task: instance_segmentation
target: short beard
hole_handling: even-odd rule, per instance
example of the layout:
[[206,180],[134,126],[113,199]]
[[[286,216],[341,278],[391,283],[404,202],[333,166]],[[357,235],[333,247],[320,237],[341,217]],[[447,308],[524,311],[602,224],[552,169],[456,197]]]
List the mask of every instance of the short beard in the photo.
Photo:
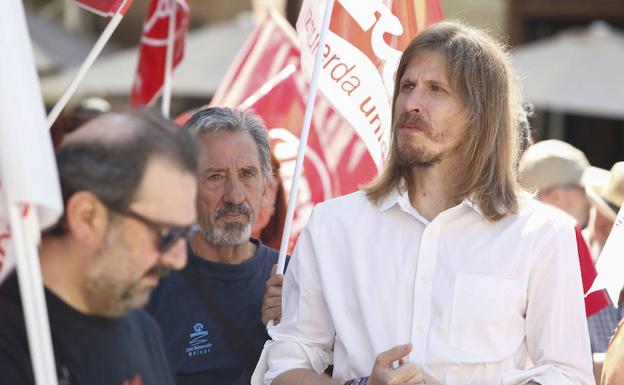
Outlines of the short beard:
[[[253,214],[251,208],[244,203],[236,204],[224,203],[213,213],[208,218],[208,228],[203,231],[204,239],[209,243],[218,247],[225,246],[238,246],[248,242],[252,232]],[[239,213],[247,216],[247,220],[240,221],[228,222],[221,228],[217,223],[217,219],[229,213]]]
[[[405,168],[422,167],[430,167],[442,161],[442,154],[429,152],[425,148],[412,146],[408,139],[406,143],[400,143],[397,136],[397,159],[400,166]],[[397,118],[393,125],[393,130],[398,136],[398,129],[403,126],[409,126],[416,127],[421,130],[424,135],[434,142],[439,142],[444,140],[444,135],[438,134],[433,130],[429,123],[424,120],[420,114],[409,112],[402,112]]]
[[442,158],[441,154],[429,152],[422,148],[417,148],[411,147],[407,144],[402,146],[398,145],[397,158],[399,166],[406,168],[413,168],[418,167],[422,168],[427,167],[431,167],[441,162]]
[[[149,298],[149,293],[139,292],[150,289],[139,288],[140,279],[133,283],[121,282],[115,268],[99,274],[86,278],[83,288],[88,305],[90,313],[111,318],[117,318],[123,316],[131,310],[144,306]],[[128,255],[128,249],[124,244],[117,227],[114,223],[107,233],[104,242],[96,252],[95,258],[102,258],[110,260],[109,264],[114,263],[119,259],[118,255],[128,258],[136,258],[136,256]],[[171,271],[167,267],[156,265],[144,275],[154,275],[161,279]],[[126,265],[126,269],[131,269],[131,265]]]

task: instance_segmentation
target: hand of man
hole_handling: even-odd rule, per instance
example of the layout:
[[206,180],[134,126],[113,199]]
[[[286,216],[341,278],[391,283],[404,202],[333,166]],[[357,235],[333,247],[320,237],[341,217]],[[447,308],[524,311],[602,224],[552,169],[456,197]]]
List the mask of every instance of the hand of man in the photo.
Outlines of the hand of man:
[[261,321],[266,326],[270,320],[273,320],[276,325],[280,322],[282,313],[281,304],[282,295],[283,275],[276,274],[277,265],[274,265],[272,269],[270,278],[266,281],[264,297],[262,302]]
[[[414,363],[405,362],[405,357],[409,354],[412,349],[412,343],[399,345],[381,353],[377,357],[371,374],[366,385],[405,385],[424,384],[424,378],[418,366]],[[399,361],[399,366],[395,369],[393,362]]]

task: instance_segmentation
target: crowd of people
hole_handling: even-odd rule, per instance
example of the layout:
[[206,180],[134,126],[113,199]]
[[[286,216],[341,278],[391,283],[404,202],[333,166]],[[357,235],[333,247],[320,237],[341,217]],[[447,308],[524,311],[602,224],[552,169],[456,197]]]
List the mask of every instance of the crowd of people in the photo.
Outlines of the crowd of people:
[[[404,51],[398,66],[392,104],[392,130],[389,154],[379,175],[357,192],[318,204],[299,239],[283,278],[274,271],[286,208],[285,195],[264,122],[252,112],[222,107],[201,109],[181,128],[150,111],[106,112],[108,107],[81,120],[79,129],[58,128],[56,156],[65,207],[61,220],[42,234],[40,256],[59,384],[146,385],[340,384],[396,385],[400,384],[491,385],[624,383],[624,330],[616,330],[623,313],[601,292],[584,296],[595,274],[594,266],[624,200],[624,162],[617,162],[610,171],[592,168],[582,152],[559,140],[533,142],[507,54],[495,38],[458,22],[440,22],[416,36]],[[16,274],[0,286],[0,379],[10,385],[35,385]]]

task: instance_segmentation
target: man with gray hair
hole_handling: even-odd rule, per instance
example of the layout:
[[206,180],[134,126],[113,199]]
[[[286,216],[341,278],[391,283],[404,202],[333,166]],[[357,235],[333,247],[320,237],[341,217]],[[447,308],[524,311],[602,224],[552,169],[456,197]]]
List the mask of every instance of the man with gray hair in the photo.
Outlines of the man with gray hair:
[[186,123],[185,128],[191,133],[199,147],[199,159],[197,208],[198,220],[202,232],[193,238],[189,246],[189,263],[184,271],[170,276],[156,291],[148,308],[163,329],[167,347],[179,385],[194,384],[248,384],[264,343],[268,337],[260,317],[265,286],[279,253],[250,236],[266,195],[267,186],[272,174],[268,134],[261,120],[251,113],[227,108],[209,108],[198,112]]

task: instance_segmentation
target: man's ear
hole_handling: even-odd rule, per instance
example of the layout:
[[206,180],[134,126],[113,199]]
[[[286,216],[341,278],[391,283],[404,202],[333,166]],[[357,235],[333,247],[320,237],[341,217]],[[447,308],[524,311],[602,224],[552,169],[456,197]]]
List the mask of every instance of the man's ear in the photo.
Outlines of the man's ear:
[[265,177],[263,185],[262,202],[262,206],[264,206],[268,203],[269,195],[269,187],[270,179]]
[[68,231],[78,242],[86,246],[98,246],[106,234],[109,219],[108,216],[108,210],[104,204],[92,193],[88,191],[79,191],[71,196],[68,200],[65,208],[66,214]]

